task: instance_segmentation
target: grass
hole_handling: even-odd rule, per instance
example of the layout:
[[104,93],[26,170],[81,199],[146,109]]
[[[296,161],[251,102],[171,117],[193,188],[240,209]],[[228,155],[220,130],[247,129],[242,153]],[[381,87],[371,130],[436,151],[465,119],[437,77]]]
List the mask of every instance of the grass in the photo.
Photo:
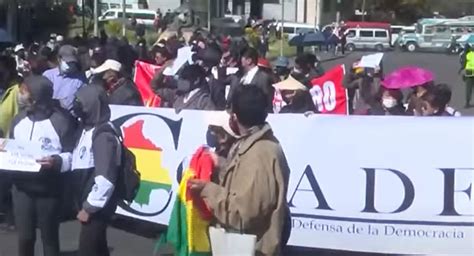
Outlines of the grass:
[[[274,59],[280,56],[281,43],[280,40],[275,40],[269,43],[269,50],[267,54],[267,58],[270,59]],[[292,57],[296,56],[296,47],[293,47],[288,44],[288,40],[285,38],[283,41],[283,56],[288,57]]]

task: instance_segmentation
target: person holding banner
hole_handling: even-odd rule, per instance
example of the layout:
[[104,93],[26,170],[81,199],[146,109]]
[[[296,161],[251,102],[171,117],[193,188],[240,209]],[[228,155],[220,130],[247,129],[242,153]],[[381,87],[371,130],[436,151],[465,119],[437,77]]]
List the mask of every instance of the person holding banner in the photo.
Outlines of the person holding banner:
[[61,173],[69,171],[71,166],[71,153],[75,143],[74,137],[75,127],[75,121],[69,113],[60,107],[59,103],[53,100],[53,83],[43,76],[31,76],[26,78],[20,89],[20,96],[25,99],[26,107],[15,118],[12,125],[12,131],[10,138],[18,140],[40,142],[43,157],[37,161],[42,167],[39,173],[13,173],[12,178],[14,186],[13,191],[14,212],[18,234],[18,256],[30,256],[34,255],[36,235],[36,227],[40,228],[43,245],[43,252],[45,256],[59,256],[59,238],[60,208],[61,196]]
[[[235,133],[241,136],[231,149],[228,158],[228,164],[222,169],[218,170],[221,180],[217,183],[208,182],[200,180],[190,180],[188,184],[193,192],[201,196],[209,207],[217,224],[225,228],[227,232],[235,231],[241,233],[257,236],[256,255],[279,255],[290,234],[290,214],[287,202],[287,193],[290,170],[284,153],[270,126],[266,122],[267,114],[266,95],[261,89],[255,86],[243,86],[236,91],[232,99],[232,106],[230,126]],[[236,254],[239,248],[231,248],[235,251],[228,254]]]

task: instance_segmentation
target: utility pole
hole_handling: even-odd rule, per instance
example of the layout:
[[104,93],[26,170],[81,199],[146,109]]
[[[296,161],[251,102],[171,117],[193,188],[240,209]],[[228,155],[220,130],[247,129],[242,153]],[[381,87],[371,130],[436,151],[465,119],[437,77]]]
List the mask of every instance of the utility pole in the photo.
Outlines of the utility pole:
[[366,7],[366,0],[363,0],[362,5],[362,21],[365,21]]
[[207,16],[208,22],[207,26],[209,33],[211,30],[211,0],[208,0]]
[[[94,36],[96,36],[97,37],[99,33],[98,32],[98,16],[99,12],[98,3],[99,0],[94,0],[94,18]],[[83,1],[83,11],[84,9],[84,0]]]
[[284,1],[286,0],[281,0],[281,22],[280,33],[281,37],[280,44],[280,56],[283,56],[283,50],[284,32],[283,28],[284,24]]
[[337,9],[336,16],[336,20],[337,24],[339,24],[341,19],[341,14],[340,10],[341,0],[337,0],[336,9]]
[[122,36],[125,37],[126,35],[126,26],[127,22],[126,7],[126,0],[122,0],[122,11],[123,15],[122,20]]
[[318,30],[322,29],[321,28],[321,20],[322,6],[322,1],[320,0],[316,0],[316,10],[315,25]]
[[82,20],[83,35],[84,39],[86,36],[86,32],[85,15],[85,0],[82,0],[81,4]]

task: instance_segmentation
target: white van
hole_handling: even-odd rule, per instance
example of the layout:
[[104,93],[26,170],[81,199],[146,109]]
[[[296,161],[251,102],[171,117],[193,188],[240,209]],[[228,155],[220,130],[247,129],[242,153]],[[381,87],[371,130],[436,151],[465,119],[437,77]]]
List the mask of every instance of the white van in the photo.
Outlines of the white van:
[[[288,39],[290,40],[294,37],[300,34],[308,33],[309,32],[313,32],[317,31],[316,27],[314,25],[301,23],[285,22],[284,21],[283,28],[283,32],[284,34],[288,34]],[[275,24],[277,32],[281,31],[281,22],[277,22]]]
[[386,29],[376,28],[351,28],[346,31],[347,35],[347,42],[346,46],[347,50],[352,51],[359,49],[373,49],[380,52],[390,48],[391,46],[391,35],[390,31]]
[[[122,7],[122,0],[101,0],[99,4],[99,8],[102,14],[103,13],[110,9],[121,9]],[[126,8],[129,9],[139,9],[141,8],[138,0],[127,0],[126,4]],[[77,0],[77,6],[82,9],[82,4],[83,0]]]
[[[155,11],[142,9],[126,9],[126,17],[130,20],[133,18],[135,18],[139,24],[143,24],[149,26],[153,26],[157,15]],[[103,14],[99,19],[101,22],[113,20],[122,19],[123,15],[122,9],[110,9],[103,13]]]

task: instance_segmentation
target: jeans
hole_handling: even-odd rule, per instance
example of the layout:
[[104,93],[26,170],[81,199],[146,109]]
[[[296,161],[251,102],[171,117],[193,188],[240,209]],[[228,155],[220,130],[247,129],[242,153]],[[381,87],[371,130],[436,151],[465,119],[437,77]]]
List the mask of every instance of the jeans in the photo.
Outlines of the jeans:
[[41,237],[43,244],[43,256],[59,256],[60,249],[59,242],[59,228],[60,220],[59,211],[60,201],[59,197],[45,197],[35,194],[30,194],[13,187],[13,194],[14,212],[18,236],[19,256],[33,256],[36,239],[36,227],[40,228]]

